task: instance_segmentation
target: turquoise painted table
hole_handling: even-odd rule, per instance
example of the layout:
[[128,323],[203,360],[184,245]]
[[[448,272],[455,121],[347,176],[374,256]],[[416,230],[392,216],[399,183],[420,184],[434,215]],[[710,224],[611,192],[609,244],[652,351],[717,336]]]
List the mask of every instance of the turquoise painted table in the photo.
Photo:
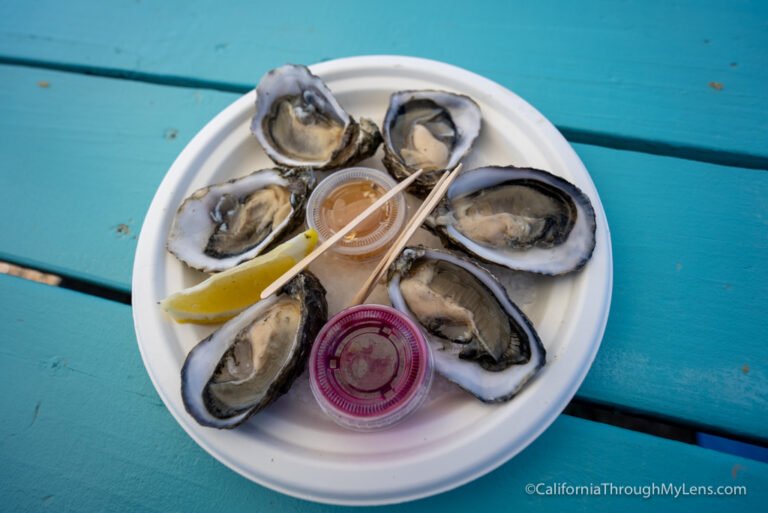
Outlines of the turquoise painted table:
[[[245,480],[211,458],[186,435],[162,405],[141,363],[131,322],[130,279],[136,239],[154,191],[176,155],[209,118],[253,86],[264,71],[286,62],[310,63],[354,54],[406,54],[446,61],[488,77],[520,94],[549,117],[572,143],[596,182],[612,228],[615,269],[614,300],[602,348],[573,405],[530,447],[496,471],[452,492],[385,510],[430,511],[756,510],[768,500],[768,466],[755,448],[747,457],[703,447],[684,433],[705,432],[765,446],[768,441],[768,16],[768,3],[664,0],[565,2],[402,2],[276,3],[125,0],[105,2],[41,0],[0,4],[0,260],[64,277],[60,288],[0,275],[0,372],[5,382],[0,420],[0,511],[320,511],[343,510],[286,497]],[[745,486],[747,496],[558,496],[525,493],[526,483],[571,484]]]

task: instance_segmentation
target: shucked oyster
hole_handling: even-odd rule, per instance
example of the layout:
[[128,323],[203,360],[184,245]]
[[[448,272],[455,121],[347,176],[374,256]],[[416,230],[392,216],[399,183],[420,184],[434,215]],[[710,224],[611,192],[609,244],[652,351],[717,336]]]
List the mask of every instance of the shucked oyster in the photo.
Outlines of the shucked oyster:
[[286,235],[304,219],[304,206],[315,181],[313,173],[309,170],[290,170],[264,169],[241,178],[203,188],[195,192],[181,204],[174,219],[167,244],[167,250],[191,267],[208,272],[222,271],[258,255],[282,236]]
[[251,130],[269,157],[280,166],[291,167],[311,167],[317,169],[336,169],[354,164],[373,155],[381,142],[380,131],[370,119],[362,118],[359,124],[341,107],[327,86],[304,66],[285,65],[268,72],[261,80],[256,91],[256,112],[251,125]]
[[233,428],[287,392],[294,380],[303,371],[312,342],[327,318],[327,307],[324,288],[314,276],[306,272],[298,275],[277,293],[255,304],[222,326],[192,349],[185,361],[181,374],[183,401],[187,410],[201,425],[219,428]]
[[385,156],[383,162],[391,174],[398,180],[402,180],[419,169],[425,170],[412,188],[415,193],[422,196],[427,194],[436,183],[443,171],[454,168],[468,152],[480,132],[482,120],[479,107],[472,99],[466,96],[440,91],[399,91],[392,95],[382,128],[383,132]]
[[426,221],[427,226],[437,232],[448,245],[456,246],[483,259],[513,269],[551,275],[558,275],[577,270],[584,266],[591,256],[595,246],[596,220],[594,210],[588,197],[572,183],[545,171],[525,168],[491,166],[467,171],[458,176],[439,205]]
[[390,269],[388,280],[388,292],[392,306],[416,319],[428,333],[436,370],[447,378],[486,402],[499,402],[508,400],[517,394],[545,363],[545,351],[535,330],[527,318],[509,298],[501,284],[486,270],[449,252],[419,248],[406,248]]

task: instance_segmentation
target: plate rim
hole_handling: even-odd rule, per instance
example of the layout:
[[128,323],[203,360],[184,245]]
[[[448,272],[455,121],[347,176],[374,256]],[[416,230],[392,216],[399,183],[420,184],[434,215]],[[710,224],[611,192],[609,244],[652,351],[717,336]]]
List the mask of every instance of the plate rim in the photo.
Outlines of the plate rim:
[[183,429],[200,447],[229,468],[248,479],[268,488],[290,496],[321,503],[339,505],[382,505],[406,502],[438,494],[459,487],[492,471],[511,459],[528,446],[552,424],[579,389],[592,365],[603,339],[609,315],[613,288],[613,263],[610,231],[604,209],[591,176],[574,149],[548,119],[531,105],[512,91],[482,76],[450,64],[424,58],[395,55],[367,55],[330,60],[309,66],[313,73],[321,76],[332,73],[358,73],[369,68],[384,68],[426,72],[432,75],[453,76],[476,84],[483,89],[517,102],[517,107],[526,109],[526,117],[535,116],[537,127],[545,131],[549,142],[555,145],[561,156],[580,169],[592,189],[589,194],[596,211],[606,265],[602,291],[604,299],[589,349],[581,355],[578,366],[569,374],[571,382],[569,387],[560,388],[548,405],[538,425],[529,428],[513,447],[502,447],[480,465],[467,471],[460,477],[454,476],[439,483],[427,483],[406,493],[370,496],[337,496],[308,491],[259,477],[224,457],[211,442],[200,437],[190,426],[183,409],[180,413],[168,392],[164,390],[153,370],[145,344],[149,343],[141,333],[141,309],[146,305],[137,305],[147,286],[146,270],[143,266],[143,258],[150,244],[147,227],[160,217],[158,210],[169,207],[161,201],[184,175],[183,170],[193,162],[200,147],[210,144],[211,137],[244,105],[255,98],[255,89],[240,96],[210,120],[182,150],[166,173],[153,198],[143,222],[134,259],[132,283],[133,296],[132,307],[134,326],[143,364],[158,394],[168,410]]

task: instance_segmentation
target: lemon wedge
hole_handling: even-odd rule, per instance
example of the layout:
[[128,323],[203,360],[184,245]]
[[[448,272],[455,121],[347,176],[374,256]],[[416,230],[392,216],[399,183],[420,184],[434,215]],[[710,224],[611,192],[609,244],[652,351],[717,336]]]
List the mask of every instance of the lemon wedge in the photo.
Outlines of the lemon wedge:
[[314,249],[318,240],[318,233],[313,229],[309,229],[263,255],[224,271],[211,276],[199,284],[176,293],[161,301],[160,305],[176,322],[209,324],[223,322],[230,319],[252,304],[259,300],[261,292],[269,285]]

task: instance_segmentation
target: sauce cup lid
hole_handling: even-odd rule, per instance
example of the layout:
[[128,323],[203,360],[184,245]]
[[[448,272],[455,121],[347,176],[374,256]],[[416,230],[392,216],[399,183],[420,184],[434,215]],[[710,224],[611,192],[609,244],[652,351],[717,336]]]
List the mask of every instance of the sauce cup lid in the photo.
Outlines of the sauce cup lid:
[[362,305],[346,309],[333,317],[322,329],[314,342],[310,357],[310,383],[313,394],[323,410],[340,425],[357,430],[379,429],[397,422],[415,409],[425,398],[431,384],[433,372],[432,358],[429,347],[421,329],[405,315],[393,308],[381,305]]

